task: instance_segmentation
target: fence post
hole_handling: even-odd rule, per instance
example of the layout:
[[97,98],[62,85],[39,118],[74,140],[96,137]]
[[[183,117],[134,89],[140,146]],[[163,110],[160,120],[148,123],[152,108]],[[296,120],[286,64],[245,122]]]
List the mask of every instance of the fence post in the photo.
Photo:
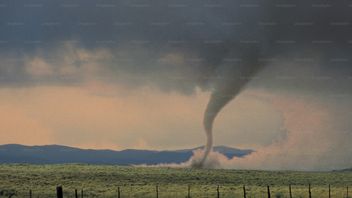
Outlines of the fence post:
[[217,198],[221,198],[220,197],[219,184],[217,187]]
[[312,198],[311,193],[311,184],[309,184],[309,192],[308,190],[309,194],[309,198]]
[[245,198],[246,198],[246,189],[244,184],[243,187],[243,191],[244,195],[243,193],[244,197]]
[[160,197],[159,196],[159,188],[157,184],[156,186],[156,198]]
[[191,188],[189,184],[188,187],[188,194],[187,198],[191,198],[190,190]]
[[57,198],[63,198],[63,191],[62,186],[57,186],[56,190],[57,192]]
[[291,184],[289,184],[289,198],[292,198],[292,195]]
[[269,185],[268,184],[267,189],[268,198],[271,198],[270,189]]
[[30,188],[29,193],[29,198],[32,198],[32,190]]
[[329,183],[329,188],[328,197],[331,198],[331,187]]
[[120,191],[120,187],[118,187],[118,198],[120,198],[120,194],[121,196]]
[[76,188],[75,191],[75,198],[78,198],[78,192]]
[[84,192],[82,188],[81,190],[81,198],[85,197],[84,196]]
[[346,197],[347,195],[347,198],[349,198],[349,187],[347,185],[346,189],[347,191],[346,195],[347,193]]

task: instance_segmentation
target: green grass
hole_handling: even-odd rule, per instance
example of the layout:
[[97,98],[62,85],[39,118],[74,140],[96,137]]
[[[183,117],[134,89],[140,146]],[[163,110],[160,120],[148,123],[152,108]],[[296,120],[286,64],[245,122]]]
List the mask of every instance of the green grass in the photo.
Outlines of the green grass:
[[352,185],[352,172],[306,172],[284,171],[255,171],[233,170],[211,170],[189,169],[159,168],[83,165],[71,164],[73,165],[36,165],[11,164],[7,165],[0,165],[0,191],[16,192],[18,197],[28,197],[29,188],[31,189],[34,197],[55,197],[55,190],[57,185],[62,185],[64,189],[64,193],[66,197],[73,197],[74,189],[84,189],[85,197],[117,197],[117,187],[120,186],[121,192],[121,197],[155,197],[155,186],[159,185],[159,197],[181,198],[186,198],[188,185],[191,185],[191,197],[216,197],[216,191],[217,185],[220,185],[220,193],[221,197],[243,197],[243,192],[242,187],[245,183],[247,190],[247,197],[266,197],[266,186],[270,184],[272,197],[288,197],[288,185],[292,183],[292,190],[294,197],[308,197],[308,184],[312,184],[312,194],[314,198],[323,198],[328,196],[328,184],[331,184],[332,197],[336,198],[341,197],[346,197],[346,185]]

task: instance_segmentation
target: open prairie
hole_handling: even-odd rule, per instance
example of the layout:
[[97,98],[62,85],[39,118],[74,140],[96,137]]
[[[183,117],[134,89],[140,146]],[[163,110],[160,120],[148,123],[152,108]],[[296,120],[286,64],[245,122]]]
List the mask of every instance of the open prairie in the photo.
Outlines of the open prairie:
[[289,197],[289,184],[291,184],[293,197],[309,197],[308,186],[311,183],[311,191],[312,197],[322,198],[327,197],[329,192],[328,185],[331,184],[331,196],[335,198],[345,198],[347,193],[347,186],[352,184],[352,172],[302,172],[288,171],[222,170],[190,169],[159,168],[143,167],[131,167],[113,166],[72,164],[64,165],[44,165],[4,164],[0,166],[0,187],[1,193],[0,197],[8,197],[8,194],[15,193],[15,197],[29,197],[29,191],[32,190],[32,197],[56,197],[56,186],[63,186],[64,197],[74,197],[74,190],[78,189],[78,196],[81,197],[81,190],[83,189],[84,197],[117,197],[119,187],[121,197],[156,197],[156,186],[158,186],[158,196],[161,198],[166,197],[175,198],[180,197],[184,198],[188,196],[188,189],[190,186],[190,197],[218,197],[217,187],[219,186],[219,197],[243,197],[243,185],[245,185],[247,197],[267,197],[267,187],[269,184],[272,197]]

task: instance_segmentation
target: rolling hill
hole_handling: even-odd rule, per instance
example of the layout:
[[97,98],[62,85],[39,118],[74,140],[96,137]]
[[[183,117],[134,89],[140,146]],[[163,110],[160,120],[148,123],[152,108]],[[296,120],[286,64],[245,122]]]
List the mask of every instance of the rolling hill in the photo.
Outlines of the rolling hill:
[[[187,161],[192,155],[194,150],[202,147],[199,147],[191,149],[158,151],[152,150],[144,150],[128,149],[119,151],[111,150],[103,150],[83,149],[59,145],[32,146],[28,146],[16,144],[8,144],[6,145],[0,145],[0,163],[19,163],[42,164],[52,164],[75,163],[100,164],[135,165],[145,164],[150,165],[162,163],[179,163]],[[253,152],[253,150],[247,149],[243,150],[239,149],[222,146],[216,146],[214,150],[219,152],[230,158],[235,157],[242,157]]]

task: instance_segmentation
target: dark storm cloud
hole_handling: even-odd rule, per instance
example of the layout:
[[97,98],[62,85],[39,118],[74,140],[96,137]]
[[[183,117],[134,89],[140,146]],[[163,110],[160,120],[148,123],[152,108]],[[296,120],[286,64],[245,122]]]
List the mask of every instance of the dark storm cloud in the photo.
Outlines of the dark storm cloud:
[[[19,1],[2,0],[0,8],[0,22],[1,26],[0,43],[3,60],[1,64],[1,82],[23,83],[28,84],[28,77],[24,71],[23,56],[38,56],[38,49],[45,52],[40,54],[43,59],[60,60],[60,53],[55,53],[63,42],[72,41],[77,47],[85,49],[105,48],[117,55],[102,65],[113,73],[134,76],[135,81],[147,81],[166,90],[174,89],[187,92],[198,86],[205,88],[216,79],[222,78],[219,68],[234,68],[251,59],[258,59],[258,65],[273,65],[273,60],[283,64],[279,79],[285,84],[291,84],[285,77],[293,77],[292,69],[286,69],[284,64],[297,62],[287,67],[296,67],[303,63],[308,66],[319,64],[318,77],[347,78],[352,74],[350,65],[352,42],[351,34],[352,24],[351,4],[347,1],[322,1],[318,0],[300,1],[261,1],[257,0],[245,1],[206,1],[202,0],[188,1],[173,0],[165,1],[128,0],[108,1],[85,0],[67,1]],[[180,64],[158,61],[169,53],[174,53],[187,59]],[[18,60],[11,63],[6,59],[9,53]],[[308,84],[317,80],[313,78],[306,80]],[[276,81],[275,76],[268,76],[267,79]],[[302,75],[298,72],[294,77],[299,79]],[[132,82],[126,80],[127,84]]]

